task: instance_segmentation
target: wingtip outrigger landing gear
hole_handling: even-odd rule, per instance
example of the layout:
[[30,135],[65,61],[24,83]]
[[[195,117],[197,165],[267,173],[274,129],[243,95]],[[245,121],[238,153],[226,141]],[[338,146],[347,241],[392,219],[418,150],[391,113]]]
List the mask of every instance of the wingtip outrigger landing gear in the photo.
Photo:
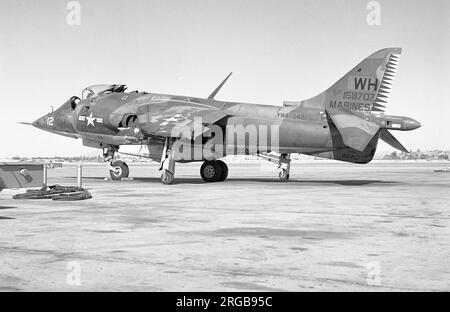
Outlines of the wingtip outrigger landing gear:
[[290,155],[288,154],[281,154],[279,160],[279,164],[278,169],[280,170],[279,175],[279,179],[284,182],[288,180],[289,179],[290,171]]
[[171,139],[170,138],[166,138],[164,147],[161,159],[161,163],[160,170],[163,170],[160,180],[161,180],[162,184],[168,185],[174,183],[175,163],[175,160],[173,156],[173,152],[171,151],[172,143],[173,143]]
[[167,170],[164,170],[162,174],[160,179],[162,183],[163,184],[168,185],[173,184],[174,180],[174,174],[171,172]]
[[279,157],[271,156],[273,155],[263,154],[257,154],[257,156],[265,159],[269,161],[278,165],[279,173],[279,179],[284,182],[288,180],[289,179],[290,171],[290,164],[291,160],[290,158],[290,154],[286,153],[282,153]]
[[289,178],[289,174],[287,170],[285,169],[280,169],[279,175],[279,179],[284,182],[285,180],[286,182]]
[[118,150],[118,146],[108,146],[103,149],[103,155],[105,159],[105,160],[108,164],[108,168],[110,171],[110,175],[112,180],[120,180],[124,178],[128,178],[129,174],[129,169],[128,165],[124,162],[119,160],[114,161],[114,155]]

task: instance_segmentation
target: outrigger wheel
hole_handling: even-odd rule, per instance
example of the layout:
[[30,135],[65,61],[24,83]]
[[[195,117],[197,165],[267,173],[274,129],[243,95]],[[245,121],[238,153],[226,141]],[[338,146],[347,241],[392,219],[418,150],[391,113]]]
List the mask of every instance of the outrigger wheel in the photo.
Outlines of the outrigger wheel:
[[114,169],[115,170],[110,170],[110,175],[112,180],[120,180],[123,178],[127,178],[129,175],[129,168],[127,164],[125,162],[121,161],[114,161],[111,165]]
[[167,170],[164,170],[164,171],[161,176],[160,181],[161,179],[162,184],[168,185],[173,184],[174,180],[174,174]]
[[279,179],[284,182],[285,180],[286,182],[289,178],[289,174],[287,170],[285,169],[281,169],[279,173]]
[[200,174],[202,178],[205,182],[212,182],[223,181],[227,178],[228,174],[228,168],[226,164],[222,161],[218,160],[220,161],[212,160],[214,161],[205,161],[202,165],[200,169]]

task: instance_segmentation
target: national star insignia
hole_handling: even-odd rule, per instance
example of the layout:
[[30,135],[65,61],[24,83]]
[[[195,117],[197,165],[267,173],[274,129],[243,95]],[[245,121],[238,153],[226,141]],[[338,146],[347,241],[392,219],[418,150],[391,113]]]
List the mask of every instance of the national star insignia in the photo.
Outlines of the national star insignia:
[[92,112],[91,112],[89,116],[79,116],[79,121],[87,121],[87,126],[92,125],[94,127],[96,126],[95,122],[99,123],[103,123],[103,118],[95,117],[94,116]]

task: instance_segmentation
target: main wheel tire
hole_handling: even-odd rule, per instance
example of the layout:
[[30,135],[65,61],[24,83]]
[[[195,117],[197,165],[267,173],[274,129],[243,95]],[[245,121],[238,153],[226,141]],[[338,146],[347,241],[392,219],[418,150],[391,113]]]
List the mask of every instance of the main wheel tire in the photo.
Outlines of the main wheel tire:
[[116,161],[111,164],[111,165],[115,170],[116,171],[110,170],[110,175],[112,180],[120,180],[123,178],[127,178],[129,175],[129,168],[127,164],[122,161]]
[[213,182],[220,181],[220,180],[222,176],[222,168],[218,161],[205,161],[202,165],[200,169],[200,174],[202,178],[205,182]]
[[226,163],[220,160],[217,161],[217,162],[220,166],[222,170],[222,174],[219,180],[219,181],[223,181],[228,177],[228,173],[229,173],[228,167]]
[[166,170],[165,170],[161,176],[161,180],[162,184],[167,185],[173,184],[174,180],[174,174]]
[[288,170],[282,169],[279,174],[279,179],[284,182],[288,180],[289,178],[289,173],[286,171]]

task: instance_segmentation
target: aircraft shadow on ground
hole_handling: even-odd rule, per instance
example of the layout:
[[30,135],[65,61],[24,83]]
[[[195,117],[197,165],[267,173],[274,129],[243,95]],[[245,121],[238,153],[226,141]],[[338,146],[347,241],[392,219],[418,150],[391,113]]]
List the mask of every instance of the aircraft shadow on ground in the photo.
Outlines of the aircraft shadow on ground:
[[[360,186],[374,184],[389,184],[398,183],[395,181],[371,180],[364,179],[358,180],[310,180],[292,179],[287,182],[282,182],[275,178],[271,179],[265,178],[229,178],[224,182],[217,182],[215,183],[240,182],[265,183],[290,184],[334,184],[346,186]],[[200,178],[196,178],[176,177],[174,184],[210,184],[210,182],[205,182]],[[159,178],[155,177],[133,177],[133,180],[123,181],[107,181],[109,182],[118,183],[131,182],[135,181],[139,182],[154,183],[161,183]],[[87,180],[91,179],[96,180],[104,180],[104,177],[86,177],[83,179]]]
[[[8,206],[1,206],[0,204],[0,210],[12,209],[16,209],[18,207]],[[0,221],[5,220],[13,220],[16,219],[12,217],[0,216]]]
[[0,216],[0,220],[14,220],[15,218],[10,217]]
[[0,210],[11,209],[15,209],[18,207],[8,206],[1,206],[0,204]]

